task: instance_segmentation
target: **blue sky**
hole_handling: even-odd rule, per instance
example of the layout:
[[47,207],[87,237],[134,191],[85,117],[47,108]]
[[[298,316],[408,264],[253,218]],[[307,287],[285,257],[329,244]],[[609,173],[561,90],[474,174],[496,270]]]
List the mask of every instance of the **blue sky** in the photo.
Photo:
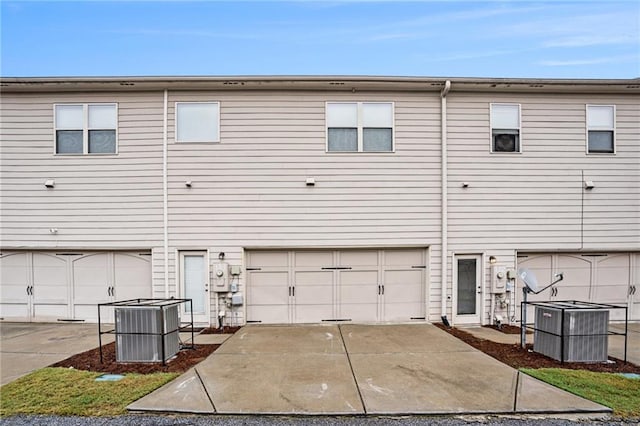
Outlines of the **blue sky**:
[[167,1],[101,1],[46,2],[1,0],[1,54],[0,75],[5,76],[95,76],[207,75],[372,75],[476,77],[605,78],[631,78],[640,76],[640,0],[616,1],[471,1],[292,1],[288,2],[214,1],[173,2]]

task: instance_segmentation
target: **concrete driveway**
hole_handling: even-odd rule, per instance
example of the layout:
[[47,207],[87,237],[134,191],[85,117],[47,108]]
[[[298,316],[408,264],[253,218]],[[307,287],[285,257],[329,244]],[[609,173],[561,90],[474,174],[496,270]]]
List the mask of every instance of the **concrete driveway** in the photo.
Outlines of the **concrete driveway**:
[[[98,324],[81,324],[73,323],[67,324],[45,323],[22,323],[0,322],[0,386],[5,384],[31,372],[67,358],[75,354],[98,347]],[[105,342],[113,342],[113,336],[105,336]]]
[[505,413],[596,413],[610,412],[607,408],[567,393],[522,374],[475,349],[436,327],[428,324],[394,325],[344,325],[274,326],[246,326],[229,339],[210,357],[174,381],[131,405],[129,410],[142,411],[238,414],[418,414]]

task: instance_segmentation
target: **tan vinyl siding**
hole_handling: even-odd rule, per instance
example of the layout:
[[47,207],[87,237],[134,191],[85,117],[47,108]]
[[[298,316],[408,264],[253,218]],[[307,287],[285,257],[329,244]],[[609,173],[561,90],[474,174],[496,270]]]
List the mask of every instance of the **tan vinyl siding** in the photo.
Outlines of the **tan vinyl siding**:
[[[620,250],[637,248],[640,243],[640,183],[640,147],[638,140],[640,117],[640,105],[636,96],[503,94],[499,95],[453,93],[448,97],[449,107],[449,243],[453,250],[534,250],[538,249],[581,250],[614,248]],[[491,102],[520,103],[522,117],[521,154],[490,154],[489,106]],[[616,154],[586,154],[585,104],[617,105]],[[595,189],[583,191],[583,179],[595,181]],[[461,188],[462,182],[469,182],[469,188]]]
[[[162,243],[162,93],[90,93],[49,93],[45,94],[3,94],[0,112],[2,123],[0,133],[0,173],[2,197],[2,247],[117,248],[149,248]],[[54,155],[53,105],[57,103],[96,103],[101,102],[118,103],[118,154],[98,155]],[[48,179],[55,179],[55,189],[45,189],[44,182]],[[49,228],[58,228],[57,235],[50,234]]]
[[[381,94],[371,95],[341,95],[308,93],[292,95],[277,93],[246,94],[242,97],[218,93],[172,93],[169,100],[169,198],[170,234],[173,245],[195,245],[216,241],[223,245],[258,246],[286,246],[421,245],[437,243],[439,232],[439,105],[435,96],[421,96]],[[395,137],[396,153],[326,153],[324,110],[326,100],[395,100]],[[221,142],[208,144],[174,143],[174,105],[176,101],[219,101],[221,114]],[[316,187],[305,187],[306,177],[316,178]],[[185,180],[193,181],[193,188],[185,188]]]

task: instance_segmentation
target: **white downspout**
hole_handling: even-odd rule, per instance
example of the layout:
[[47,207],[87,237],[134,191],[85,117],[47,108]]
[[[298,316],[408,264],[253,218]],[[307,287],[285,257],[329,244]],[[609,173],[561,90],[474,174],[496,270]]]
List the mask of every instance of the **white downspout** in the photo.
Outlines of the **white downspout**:
[[168,90],[165,88],[164,93],[163,120],[163,203],[163,232],[164,254],[164,276],[165,298],[169,298],[169,258],[168,223]]
[[447,271],[448,267],[448,230],[447,226],[448,222],[448,212],[447,207],[448,201],[447,188],[448,184],[447,155],[447,104],[446,97],[451,88],[451,81],[447,80],[441,92],[441,169],[442,173],[441,178],[441,210],[442,214],[441,219],[441,305],[441,316],[445,322],[447,314],[447,289],[448,275]]

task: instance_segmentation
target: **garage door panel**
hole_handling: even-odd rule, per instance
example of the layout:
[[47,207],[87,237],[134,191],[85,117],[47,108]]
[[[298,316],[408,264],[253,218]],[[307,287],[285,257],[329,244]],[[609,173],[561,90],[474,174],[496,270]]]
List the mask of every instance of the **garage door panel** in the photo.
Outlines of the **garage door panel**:
[[15,316],[8,313],[13,312],[18,309],[15,304],[25,303],[23,308],[26,312],[29,297],[27,293],[27,288],[30,282],[29,277],[29,267],[27,253],[17,253],[3,256],[0,259],[0,281],[2,284],[0,287],[0,293],[3,307],[6,303],[7,314],[2,314],[6,316]]
[[282,267],[286,268],[288,264],[288,252],[274,251],[252,251],[247,253],[247,263],[248,267],[260,268],[265,267]]
[[378,308],[377,304],[374,300],[374,303],[340,303],[340,319],[347,319],[352,321],[371,322],[376,322],[378,314]]
[[424,265],[424,250],[414,250],[386,250],[384,256],[384,266],[417,266]]
[[564,273],[564,278],[560,285],[563,287],[575,286],[580,287],[589,287],[592,279],[591,267],[591,263],[588,259],[575,256],[558,255],[556,271]]
[[295,301],[296,305],[333,304],[333,288],[330,286],[314,286],[309,285],[305,286],[295,286]]
[[296,304],[294,320],[297,323],[318,323],[324,320],[329,320],[334,319],[333,310],[333,304],[328,304],[324,305],[320,304],[308,305],[300,305]]
[[360,271],[340,271],[340,285],[345,286],[369,286],[374,285],[375,287],[378,283],[378,270]]
[[398,285],[402,286],[408,283],[421,283],[423,275],[423,270],[419,269],[412,270],[386,270],[384,273],[384,285]]
[[423,292],[423,285],[419,284],[407,284],[401,285],[385,284],[384,289],[385,303],[410,303],[422,300]]
[[250,282],[252,286],[261,287],[269,286],[268,287],[288,286],[288,272],[265,271],[255,272],[251,271],[249,274],[250,278]]
[[377,267],[378,263],[378,251],[345,251],[340,253],[339,266],[347,266],[356,268],[361,267],[365,267],[372,266]]
[[[73,262],[74,300],[76,304],[92,303],[90,304],[105,303],[109,301],[109,296],[107,290],[109,278],[108,277],[108,257],[106,253],[91,255],[76,259]],[[76,316],[78,312],[76,309]]]
[[385,304],[384,311],[384,317],[386,321],[408,321],[412,319],[421,319],[425,317],[423,304],[418,302],[404,302],[400,303],[391,303]]
[[258,322],[266,324],[280,324],[289,322],[288,306],[285,303],[280,305],[251,305],[247,306],[247,321],[252,322]]
[[333,282],[333,271],[296,271],[294,275],[295,277],[295,286],[325,286],[330,287]]
[[333,252],[327,251],[302,251],[298,252],[295,252],[295,267],[324,267],[329,266],[333,264]]
[[367,285],[344,285],[340,286],[340,304],[348,303],[377,304],[378,300],[378,286],[375,284],[371,284]]
[[68,267],[66,259],[47,254],[33,253],[33,282],[34,288],[33,292],[34,298],[34,303],[51,305],[60,304],[64,305],[64,313],[69,303],[68,276]]
[[39,304],[34,306],[34,317],[40,320],[50,320],[65,319],[69,318],[68,308],[68,304],[60,305],[62,304]]
[[263,286],[251,285],[248,292],[248,302],[252,305],[268,305],[287,304],[289,297],[289,286]]
[[115,295],[118,300],[126,300],[138,298],[151,298],[151,262],[147,259],[140,256],[116,253],[114,256],[114,275]]

